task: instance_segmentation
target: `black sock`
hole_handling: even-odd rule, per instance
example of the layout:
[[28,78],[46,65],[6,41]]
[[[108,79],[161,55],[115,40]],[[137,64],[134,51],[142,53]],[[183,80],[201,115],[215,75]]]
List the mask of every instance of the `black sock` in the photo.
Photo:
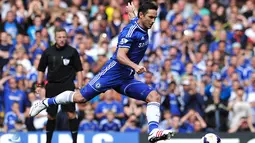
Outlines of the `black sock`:
[[46,131],[47,139],[46,143],[51,143],[52,138],[54,129],[55,129],[56,120],[48,120],[46,126]]
[[73,141],[73,143],[77,143],[77,141],[78,127],[79,126],[78,119],[76,118],[72,119],[69,119],[69,125],[72,137]]

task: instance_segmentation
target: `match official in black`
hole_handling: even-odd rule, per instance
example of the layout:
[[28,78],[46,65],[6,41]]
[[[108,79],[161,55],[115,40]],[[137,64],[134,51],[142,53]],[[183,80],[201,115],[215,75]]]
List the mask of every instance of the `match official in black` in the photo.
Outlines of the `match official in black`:
[[[38,68],[38,78],[36,91],[39,92],[42,84],[44,80],[45,71],[48,66],[47,75],[47,80],[48,82],[45,87],[46,91],[46,96],[47,98],[55,96],[66,90],[70,90],[74,91],[75,87],[74,82],[76,74],[78,82],[77,87],[78,88],[82,87],[82,65],[77,50],[67,44],[67,34],[64,28],[56,28],[55,33],[55,37],[56,43],[52,46],[44,51],[40,60]],[[67,104],[61,106],[62,111],[67,112],[69,121],[69,125],[71,133],[72,133],[73,143],[77,143],[78,120],[76,117],[75,108],[75,104]],[[51,143],[53,132],[55,128],[56,122],[56,117],[58,106],[53,106],[47,109],[48,115],[48,121],[46,127],[47,143]]]

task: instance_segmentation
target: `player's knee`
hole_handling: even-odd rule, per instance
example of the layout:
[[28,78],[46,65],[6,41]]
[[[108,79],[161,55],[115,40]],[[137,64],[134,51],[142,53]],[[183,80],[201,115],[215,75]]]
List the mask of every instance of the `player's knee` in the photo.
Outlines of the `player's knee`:
[[159,104],[161,100],[161,96],[155,91],[151,91],[148,96],[146,100],[148,102],[159,102]]
[[73,101],[76,103],[85,103],[86,101],[86,99],[82,96],[80,92],[76,92],[73,98]]

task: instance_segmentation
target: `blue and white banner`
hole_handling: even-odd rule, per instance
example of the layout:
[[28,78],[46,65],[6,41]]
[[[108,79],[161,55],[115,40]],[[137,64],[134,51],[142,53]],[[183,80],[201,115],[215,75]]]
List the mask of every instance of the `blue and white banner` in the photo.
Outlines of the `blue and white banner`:
[[[102,133],[98,132],[79,132],[77,140],[78,143],[139,143],[139,134],[137,133],[122,133],[106,132]],[[46,141],[46,133],[44,132],[31,132],[25,133],[27,132],[22,132],[20,133],[9,133],[3,134],[5,133],[0,133],[0,143],[45,143]],[[53,138],[52,141],[54,143],[72,143],[71,133],[67,132],[54,132]]]

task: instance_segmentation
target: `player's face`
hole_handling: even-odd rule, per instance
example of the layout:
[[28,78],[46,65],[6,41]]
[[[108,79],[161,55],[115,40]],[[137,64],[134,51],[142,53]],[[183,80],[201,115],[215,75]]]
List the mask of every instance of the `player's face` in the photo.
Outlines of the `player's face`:
[[150,9],[146,12],[148,13],[142,14],[141,14],[140,18],[141,18],[143,26],[145,27],[143,28],[150,29],[154,23],[157,16],[157,11],[153,9]]
[[62,31],[60,32],[56,32],[56,44],[60,47],[62,47],[66,44],[67,36],[66,32]]

